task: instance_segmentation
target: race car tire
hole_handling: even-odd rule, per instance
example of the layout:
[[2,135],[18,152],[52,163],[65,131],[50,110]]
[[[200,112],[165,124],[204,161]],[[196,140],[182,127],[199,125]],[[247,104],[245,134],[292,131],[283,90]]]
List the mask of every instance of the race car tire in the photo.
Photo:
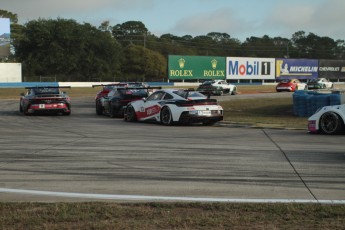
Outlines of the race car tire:
[[19,112],[22,113],[23,111],[23,109],[21,105],[19,107]]
[[102,115],[103,113],[103,108],[100,102],[99,101],[98,99],[96,102],[96,114],[98,115]]
[[133,105],[132,107],[131,105],[127,107],[126,112],[125,120],[128,121],[132,122],[137,121],[137,119],[135,111],[133,107]]
[[232,90],[231,95],[236,95],[237,93],[237,88],[236,87]]
[[321,116],[319,124],[320,130],[322,133],[331,135],[339,133],[340,131],[344,129],[344,122],[339,115],[333,112],[327,112]]
[[163,125],[167,125],[168,126],[173,124],[173,121],[171,112],[169,107],[166,106],[162,108],[160,116],[161,120],[161,122]]
[[70,110],[69,112],[62,112],[64,113],[62,114],[67,116],[71,114]]

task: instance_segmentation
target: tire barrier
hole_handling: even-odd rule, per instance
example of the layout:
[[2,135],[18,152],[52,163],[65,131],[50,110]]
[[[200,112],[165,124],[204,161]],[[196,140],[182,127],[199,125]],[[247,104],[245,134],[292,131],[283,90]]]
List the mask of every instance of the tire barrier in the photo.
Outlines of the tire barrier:
[[301,117],[308,117],[314,114],[318,109],[323,107],[326,106],[335,105],[339,105],[345,103],[345,99],[344,101],[345,96],[344,91],[333,91],[330,93],[324,93],[315,91],[311,91],[299,90],[294,92],[293,97],[293,109],[294,115]]

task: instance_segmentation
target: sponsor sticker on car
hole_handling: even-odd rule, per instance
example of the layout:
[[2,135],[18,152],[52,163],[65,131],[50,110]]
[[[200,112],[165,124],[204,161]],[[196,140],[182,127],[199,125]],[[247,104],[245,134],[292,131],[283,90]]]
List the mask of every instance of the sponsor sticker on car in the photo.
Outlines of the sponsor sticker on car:
[[207,111],[198,111],[198,115],[203,116],[210,116],[211,115],[211,111],[209,110],[205,110]]

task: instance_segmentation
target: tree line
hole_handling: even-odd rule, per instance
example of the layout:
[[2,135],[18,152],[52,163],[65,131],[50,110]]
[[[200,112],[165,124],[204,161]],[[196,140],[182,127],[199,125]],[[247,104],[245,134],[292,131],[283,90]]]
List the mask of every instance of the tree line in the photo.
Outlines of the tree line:
[[22,62],[23,75],[26,81],[37,81],[39,76],[54,77],[59,81],[167,81],[167,63],[168,55],[187,55],[237,57],[303,58],[316,59],[343,59],[345,55],[345,40],[337,40],[327,37],[321,37],[313,33],[308,33],[301,31],[294,33],[290,39],[279,37],[272,38],[266,35],[262,37],[249,37],[244,42],[232,37],[228,33],[212,32],[205,35],[196,36],[186,35],[181,37],[170,34],[164,34],[159,37],[151,33],[141,21],[129,21],[113,26],[107,21],[102,22],[100,26],[96,27],[88,23],[81,24],[72,19],[41,19],[29,21],[23,25],[18,24],[18,15],[4,10],[0,10],[0,18],[10,18],[11,24],[11,37],[12,51],[10,56],[1,62]]

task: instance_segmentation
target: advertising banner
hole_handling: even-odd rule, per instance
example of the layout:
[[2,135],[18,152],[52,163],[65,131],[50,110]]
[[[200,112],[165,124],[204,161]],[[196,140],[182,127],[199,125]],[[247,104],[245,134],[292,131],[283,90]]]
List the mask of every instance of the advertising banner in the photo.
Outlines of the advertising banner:
[[326,78],[332,80],[345,79],[345,60],[326,60],[322,59],[324,60],[319,60],[319,77],[322,78]]
[[222,80],[226,78],[225,69],[225,57],[197,56],[187,56],[169,55],[168,60],[168,75],[169,79],[173,80],[180,79],[178,80],[198,79],[211,80],[222,79]]
[[255,79],[275,79],[275,59],[271,58],[256,58],[236,57],[226,57],[226,73],[227,71],[226,79],[236,80]]
[[288,79],[307,79],[318,78],[318,60],[314,59],[276,59],[276,78],[277,80]]
[[8,18],[0,18],[0,56],[1,58],[9,56],[10,52],[10,19]]

